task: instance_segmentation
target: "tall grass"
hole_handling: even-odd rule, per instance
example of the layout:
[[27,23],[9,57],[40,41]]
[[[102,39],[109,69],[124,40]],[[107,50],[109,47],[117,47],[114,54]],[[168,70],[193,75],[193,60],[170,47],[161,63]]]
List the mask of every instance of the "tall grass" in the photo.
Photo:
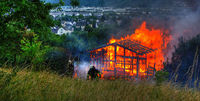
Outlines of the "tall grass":
[[27,70],[22,70],[16,73],[10,69],[0,69],[2,75],[0,79],[0,101],[200,101],[200,92],[191,89],[185,88],[180,88],[176,87],[171,84],[167,83],[160,86],[157,86],[153,84],[143,82],[137,83],[132,82],[128,81],[119,80],[111,81],[103,80],[95,81],[76,79],[69,78],[65,77],[61,77],[57,74],[46,72],[31,72]]

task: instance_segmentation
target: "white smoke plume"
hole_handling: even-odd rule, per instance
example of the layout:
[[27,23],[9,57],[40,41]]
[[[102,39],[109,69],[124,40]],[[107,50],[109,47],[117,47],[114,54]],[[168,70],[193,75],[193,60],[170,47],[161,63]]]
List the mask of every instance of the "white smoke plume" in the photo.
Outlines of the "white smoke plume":
[[90,63],[86,62],[87,61],[83,61],[81,62],[75,62],[74,65],[75,67],[74,72],[77,73],[77,77],[79,78],[86,79],[87,77],[87,72],[89,71]]

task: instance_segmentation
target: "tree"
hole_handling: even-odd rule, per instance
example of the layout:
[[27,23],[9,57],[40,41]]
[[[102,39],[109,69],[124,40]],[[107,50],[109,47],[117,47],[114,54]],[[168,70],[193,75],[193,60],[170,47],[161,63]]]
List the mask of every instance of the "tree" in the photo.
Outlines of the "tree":
[[71,6],[76,7],[80,5],[80,1],[78,0],[71,0],[70,2]]
[[[31,30],[38,35],[38,40],[42,40],[44,43],[49,41],[49,37],[47,37],[51,34],[51,30],[50,27],[54,26],[55,22],[49,14],[50,10],[59,6],[64,3],[60,0],[60,4],[55,4],[45,3],[39,0],[1,0],[0,5],[0,32],[0,43],[1,41],[0,48],[0,64],[6,62],[15,63],[17,55],[19,55],[21,51],[20,46],[20,42],[25,36],[26,38],[26,32],[27,30]],[[30,41],[32,41],[31,38]]]

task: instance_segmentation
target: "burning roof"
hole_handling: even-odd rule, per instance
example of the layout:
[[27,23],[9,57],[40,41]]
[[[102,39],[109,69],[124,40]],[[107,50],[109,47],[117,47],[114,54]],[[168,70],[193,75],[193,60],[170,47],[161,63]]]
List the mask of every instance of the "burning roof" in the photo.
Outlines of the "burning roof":
[[[122,47],[135,53],[139,55],[143,55],[151,52],[155,50],[144,46],[140,44],[139,43],[139,42],[131,40],[123,40],[118,42],[117,42],[104,45],[100,47],[93,49],[94,50],[102,48],[107,46],[114,45],[115,46],[116,45]],[[90,51],[92,51],[91,49]]]

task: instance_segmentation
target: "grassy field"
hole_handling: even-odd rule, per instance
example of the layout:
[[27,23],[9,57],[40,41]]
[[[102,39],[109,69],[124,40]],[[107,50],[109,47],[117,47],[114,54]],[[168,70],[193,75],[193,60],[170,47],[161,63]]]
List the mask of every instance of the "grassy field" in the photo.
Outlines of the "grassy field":
[[106,80],[93,81],[87,80],[74,79],[65,77],[61,77],[56,74],[47,72],[29,72],[28,70],[24,70],[17,72],[17,74],[13,73],[10,69],[1,69],[0,82],[0,101],[200,101],[200,92],[191,89],[174,87],[169,84],[165,84],[158,86],[151,84],[143,82],[139,83],[130,82],[121,80],[110,81]]

